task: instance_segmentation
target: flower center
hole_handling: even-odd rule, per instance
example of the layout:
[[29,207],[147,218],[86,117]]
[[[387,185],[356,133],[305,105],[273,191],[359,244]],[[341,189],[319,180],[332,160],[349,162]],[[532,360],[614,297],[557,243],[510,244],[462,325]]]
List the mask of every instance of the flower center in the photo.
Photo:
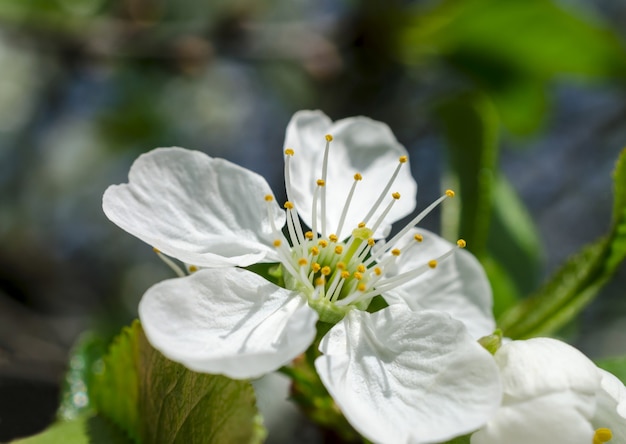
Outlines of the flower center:
[[[328,234],[326,224],[326,189],[329,148],[333,137],[327,134],[321,178],[316,181],[313,195],[311,231],[303,231],[295,204],[289,201],[284,204],[287,216],[286,237],[277,227],[271,226],[275,237],[274,244],[283,266],[286,287],[298,291],[307,297],[309,305],[318,312],[321,321],[335,323],[342,319],[348,311],[355,308],[365,311],[374,297],[403,284],[429,270],[437,267],[438,263],[454,253],[454,248],[414,269],[389,277],[387,271],[391,268],[396,268],[400,256],[424,241],[419,233],[407,242],[404,235],[440,203],[447,198],[455,195],[450,189],[418,215],[387,243],[376,242],[373,236],[401,195],[397,192],[389,193],[400,170],[407,161],[407,156],[400,156],[398,165],[363,219],[344,240],[341,236],[346,218],[358,184],[363,178],[360,173],[356,173],[339,218],[335,233]],[[290,190],[290,159],[296,152],[289,147],[285,152],[285,181],[288,195],[293,195]],[[271,216],[272,196],[267,194],[268,211]],[[459,240],[456,245],[461,248],[465,247],[465,241]],[[318,210],[320,214],[320,227],[318,227]]]

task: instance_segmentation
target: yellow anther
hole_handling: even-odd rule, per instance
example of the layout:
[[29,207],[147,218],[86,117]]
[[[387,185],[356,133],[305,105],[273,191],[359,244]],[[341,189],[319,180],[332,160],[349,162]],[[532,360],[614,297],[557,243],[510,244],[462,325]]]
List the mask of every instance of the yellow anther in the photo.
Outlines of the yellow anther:
[[379,267],[375,267],[374,269],[374,273],[378,276],[380,276],[382,273],[382,269]]
[[438,263],[437,260],[433,259],[428,262],[428,266],[433,269],[437,267]]
[[340,270],[344,270],[346,268],[346,264],[342,261],[341,261],[336,264],[336,268]]
[[290,210],[294,208],[294,206],[292,202],[288,201],[287,200],[284,204],[284,208]]
[[360,283],[359,285],[358,283],[357,289],[358,291],[363,292],[365,291],[367,287],[366,284],[362,283]]
[[362,274],[358,272],[354,272],[353,275],[353,276],[356,280],[360,280],[364,277],[363,276]]
[[311,249],[311,253],[314,257],[315,256],[319,255],[320,251],[318,250],[320,249],[315,246],[314,245]]
[[331,272],[331,268],[328,266],[324,266],[321,270],[321,274],[325,276],[328,276]]
[[310,240],[313,239],[313,233],[312,231],[308,231],[305,233],[305,237]]
[[286,154],[284,155],[293,156],[294,154],[294,150],[290,148],[286,148],[288,149],[285,149],[284,153]]
[[401,253],[400,249],[396,249],[398,248],[391,250],[391,254],[395,256],[399,256]]
[[321,187],[325,186],[325,181],[322,179],[318,179],[316,182],[317,185]]
[[315,285],[318,286],[324,286],[326,281],[324,277],[322,276],[321,276],[315,280]]
[[308,262],[306,258],[300,258],[298,261],[299,266],[305,266],[309,263]]
[[326,133],[325,138],[327,142],[331,142],[333,140],[333,136],[329,134],[327,134]]
[[418,242],[422,242],[423,240],[423,236],[420,234],[415,234],[414,236],[414,240]]
[[347,271],[342,271],[341,273],[341,277],[344,279],[348,279],[350,277],[350,273]]
[[153,247],[153,252],[157,254],[161,254],[161,251],[155,247]]
[[282,243],[280,239],[277,239],[273,241],[274,248],[275,247],[280,247]]
[[392,192],[392,196],[395,200],[399,200],[401,196],[399,192],[394,192],[393,194]]
[[273,196],[268,194],[269,195],[265,195],[264,199],[266,200],[264,201],[270,202],[274,200]]
[[366,270],[366,268],[364,264],[359,264],[357,267],[357,271],[361,273],[364,273]]
[[362,228],[366,227],[366,223],[365,222],[361,222],[358,224],[358,228]]
[[338,240],[338,236],[335,234],[330,234],[329,236],[329,240],[332,242],[337,242]]
[[613,436],[611,430],[607,428],[597,428],[594,434],[593,440],[593,444],[603,444],[611,440]]
[[198,269],[198,267],[194,265],[190,265],[188,268],[189,272],[192,273],[197,271]]
[[342,254],[343,250],[343,246],[341,245],[337,245],[334,250],[336,254]]
[[449,189],[445,191],[446,196],[451,197],[451,198],[455,196],[455,192],[452,190]]
[[362,175],[359,173],[355,173],[354,176],[354,180],[357,181],[361,181],[362,179]]
[[320,239],[318,242],[318,246],[319,245],[323,248],[327,247],[328,245],[328,241],[324,239]]
[[408,157],[406,156],[402,156],[399,158],[399,162],[402,163],[406,163],[408,161]]
[[311,267],[314,272],[316,273],[321,269],[321,265],[319,263],[315,262],[316,263],[313,263]]
[[467,245],[465,240],[464,239],[460,239],[458,240],[457,241],[457,246],[460,248],[465,248],[466,246]]
[[368,246],[370,246],[370,247],[374,246],[376,242],[373,238],[369,238],[367,241]]

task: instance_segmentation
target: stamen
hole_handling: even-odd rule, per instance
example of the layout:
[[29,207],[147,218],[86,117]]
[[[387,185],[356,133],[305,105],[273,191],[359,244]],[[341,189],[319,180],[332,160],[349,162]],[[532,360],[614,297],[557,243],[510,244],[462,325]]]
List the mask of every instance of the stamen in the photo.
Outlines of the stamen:
[[394,256],[398,256],[402,253],[401,252],[400,250],[396,248],[391,251],[391,254]]
[[[325,135],[326,143],[323,160],[322,173],[322,180],[325,184],[327,177],[328,158],[330,142],[334,139],[330,134]],[[321,200],[322,232],[321,230],[322,237],[326,237],[326,190],[325,186],[322,190]],[[318,186],[324,186],[319,184],[318,180]]]
[[437,260],[433,259],[428,262],[428,266],[432,269],[436,268],[438,264]]
[[603,444],[611,440],[613,436],[611,430],[607,428],[598,428],[597,430],[596,428],[593,438],[593,444]]
[[[331,302],[338,298],[346,278],[343,274],[348,272],[343,272],[339,275],[335,275],[328,289],[327,293],[327,297]],[[349,272],[348,275],[349,278]]]
[[161,260],[173,270],[178,277],[185,277],[186,275],[182,269],[171,259],[163,254],[162,254],[160,250],[154,247],[153,250]]
[[301,258],[298,260],[298,264],[302,267],[308,265],[308,260],[305,258]]
[[311,267],[313,271],[313,272],[317,273],[321,269],[321,265],[319,263],[315,262],[316,263],[313,263]]
[[[318,232],[317,227],[317,222],[318,200],[320,191],[320,188],[323,188],[324,184],[322,180],[317,180],[317,186],[314,191],[313,195],[312,208],[312,227],[313,236],[316,236]],[[322,183],[320,186],[320,181]]]
[[343,246],[341,245],[337,245],[334,250],[336,254],[340,255],[341,253],[342,255],[343,250]]
[[328,266],[324,266],[321,270],[321,274],[325,276],[328,276],[331,272],[331,268]]
[[294,207],[292,203],[288,201],[286,201],[283,206],[287,211],[287,227],[289,235],[291,242],[294,246],[299,243],[295,229],[295,225],[291,214],[290,213]]
[[[395,245],[401,237],[402,237],[411,229],[416,225],[437,206],[447,198],[451,196],[446,193],[432,203],[425,209],[421,212],[412,220],[401,230],[392,238],[387,242],[386,247],[377,253],[376,256],[379,256],[383,254]],[[454,195],[453,191],[451,195]]]
[[319,255],[320,251],[318,250],[320,249],[315,246],[314,245],[311,249],[311,253],[314,257],[315,256]]
[[460,248],[465,248],[466,246],[466,241],[464,239],[461,239],[457,240],[457,246]]
[[305,233],[305,237],[309,240],[312,240],[314,236],[312,231],[308,231]]
[[198,269],[198,267],[194,265],[189,265],[188,267],[188,271],[191,273],[193,273],[197,271]]
[[[295,206],[293,209],[287,209],[287,215],[288,229],[292,243],[295,247],[296,244],[301,245],[303,254],[305,250],[304,247],[304,236]],[[293,238],[294,234],[291,232],[295,230],[295,238]]]
[[336,243],[338,240],[338,236],[335,234],[330,234],[329,237],[328,237],[331,242]]
[[337,234],[340,235],[345,221],[345,219],[353,197],[357,183],[362,180],[362,176],[359,172],[354,175],[354,181],[346,199],[337,229]]
[[274,247],[278,247],[277,248],[281,246],[282,245],[282,241],[278,239],[274,240],[273,243]]
[[[288,199],[293,196],[291,185],[290,174],[290,159],[294,154],[294,150],[288,147],[285,151],[286,158],[285,156],[284,174],[285,184]],[[303,243],[302,232],[297,211],[295,206],[287,210],[288,216],[292,213],[291,215],[292,223],[296,231],[297,236],[297,243],[301,244]],[[294,245],[296,243],[296,239],[293,238],[290,231],[291,240]]]
[[376,201],[366,216],[365,215],[364,221],[367,223],[369,220],[377,210],[397,177],[401,168],[403,164],[407,162],[407,156],[402,156],[399,158],[399,162],[396,168],[385,187]]
[[415,234],[414,236],[414,240],[416,240],[418,242],[422,242],[423,240],[423,236],[420,234]]
[[362,283],[359,283],[357,286],[357,290],[361,292],[364,292],[367,288],[366,284]]
[[329,242],[324,239],[320,239],[317,244],[323,248],[327,247]]
[[395,192],[391,194],[393,198],[378,218],[371,228],[372,232],[376,232],[377,228],[381,225],[385,218],[388,214],[392,208],[396,201],[400,199],[400,193],[396,192]]

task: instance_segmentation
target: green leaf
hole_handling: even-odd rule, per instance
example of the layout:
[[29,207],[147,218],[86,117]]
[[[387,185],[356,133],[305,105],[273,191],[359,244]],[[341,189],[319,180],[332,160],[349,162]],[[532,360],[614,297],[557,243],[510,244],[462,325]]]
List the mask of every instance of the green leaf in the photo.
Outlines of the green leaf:
[[56,444],[60,443],[69,444],[85,444],[89,443],[86,424],[87,418],[81,418],[78,420],[67,422],[57,422],[41,433],[24,439],[13,441],[14,444]]
[[519,339],[554,333],[577,315],[597,294],[602,287],[610,278],[626,256],[626,149],[620,154],[614,174],[614,211],[611,230],[607,236],[586,247],[579,253],[568,260],[549,282],[533,295],[504,313],[498,320],[498,324],[508,337]]
[[84,415],[70,421],[60,421],[54,424],[44,431],[34,436],[18,440],[12,442],[15,444],[57,444],[61,443],[66,444],[131,444],[131,442],[125,434],[115,426],[108,421],[97,415]]
[[248,381],[236,381],[220,375],[211,375],[192,372],[180,364],[168,360],[149,344],[137,320],[131,327],[125,328],[112,345],[103,362],[102,372],[95,378],[93,386],[94,404],[102,415],[109,418],[137,442],[149,443],[154,442],[186,443],[203,442],[223,443],[221,442],[256,443],[261,441],[265,434],[256,408],[253,388]]
[[596,365],[601,368],[613,374],[625,384],[626,384],[626,356],[606,358],[595,361]]
[[470,444],[470,440],[471,434],[463,436],[461,436],[453,439],[447,442],[446,444]]
[[453,98],[441,104],[436,111],[445,131],[452,173],[458,186],[458,197],[461,205],[458,233],[446,233],[446,236],[455,237],[459,236],[465,239],[470,250],[480,258],[486,251],[492,200],[493,183],[498,153],[497,145],[499,124],[497,114],[490,101],[484,96],[474,93],[466,93]]

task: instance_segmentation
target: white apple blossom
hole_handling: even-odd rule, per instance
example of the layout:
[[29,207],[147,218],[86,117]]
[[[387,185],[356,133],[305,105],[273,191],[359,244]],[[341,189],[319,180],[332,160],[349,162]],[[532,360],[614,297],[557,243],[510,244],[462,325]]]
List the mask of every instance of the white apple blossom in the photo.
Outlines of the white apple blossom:
[[579,444],[626,443],[626,388],[615,376],[599,368],[579,351],[564,342],[547,338],[536,338],[523,341],[513,341],[502,346],[495,354],[495,359],[500,369],[503,387],[503,396],[500,409],[484,427],[472,435],[470,444],[556,444]]
[[[165,355],[195,371],[224,374],[234,378],[252,378],[280,368],[306,350],[314,340],[318,320],[334,325],[319,344],[322,354],[314,364],[324,384],[353,426],[372,441],[389,443],[442,441],[480,427],[499,404],[500,390],[497,368],[491,356],[475,340],[493,330],[490,286],[475,257],[433,234],[413,227],[433,208],[453,193],[448,191],[385,243],[382,239],[389,233],[391,224],[414,211],[417,187],[408,169],[407,154],[386,125],[360,116],[333,122],[321,112],[298,111],[288,125],[285,143],[285,180],[288,199],[281,211],[265,179],[230,162],[180,148],[160,148],[139,157],[130,170],[129,183],[109,187],[102,200],[105,213],[114,223],[153,246],[156,251],[185,262],[189,275],[155,284],[143,297],[138,310],[148,340]],[[261,262],[281,264],[282,287],[242,267]],[[391,305],[373,314],[365,311],[372,299],[380,294]],[[299,219],[312,229],[305,232]]]

